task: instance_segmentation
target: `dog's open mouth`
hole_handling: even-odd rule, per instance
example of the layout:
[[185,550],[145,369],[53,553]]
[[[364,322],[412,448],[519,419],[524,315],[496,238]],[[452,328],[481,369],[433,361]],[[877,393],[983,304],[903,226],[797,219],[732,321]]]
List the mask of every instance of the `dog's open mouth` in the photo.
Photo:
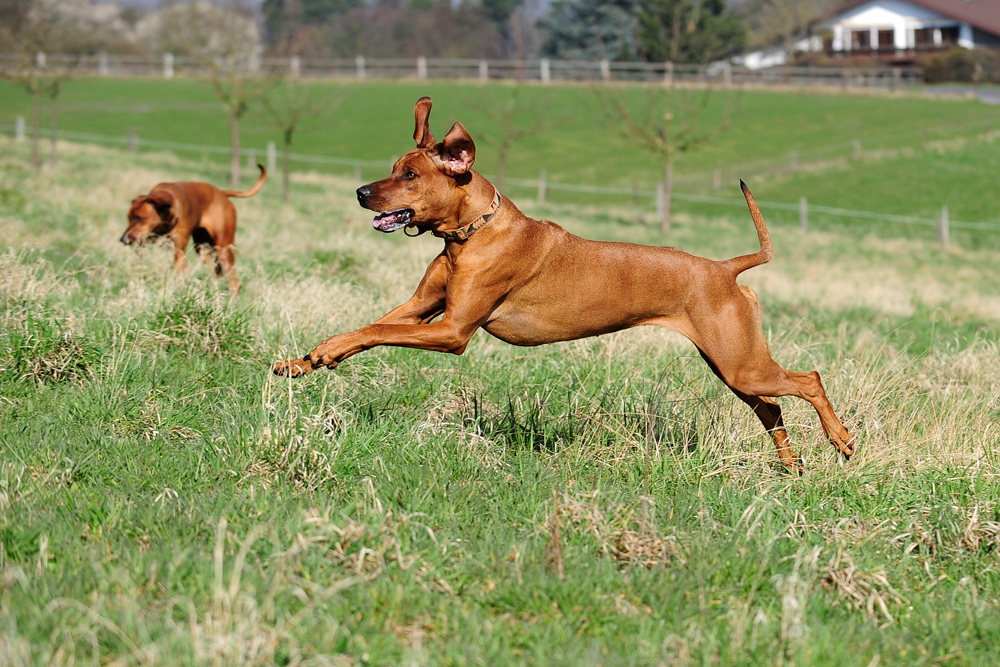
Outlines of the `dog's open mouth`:
[[387,233],[395,231],[409,224],[413,217],[414,213],[412,209],[407,208],[378,214],[372,221],[373,226],[376,230]]

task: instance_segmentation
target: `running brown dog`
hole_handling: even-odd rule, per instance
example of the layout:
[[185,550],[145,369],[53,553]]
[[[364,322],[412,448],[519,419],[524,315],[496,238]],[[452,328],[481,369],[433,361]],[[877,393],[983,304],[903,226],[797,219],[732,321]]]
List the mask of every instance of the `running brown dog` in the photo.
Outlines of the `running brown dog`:
[[267,173],[263,165],[257,165],[261,172],[257,183],[250,189],[244,192],[221,190],[211,184],[200,182],[159,183],[147,194],[136,197],[132,202],[128,214],[129,225],[120,240],[126,245],[140,245],[155,237],[168,236],[175,245],[174,269],[182,272],[187,266],[186,251],[189,239],[193,238],[196,249],[205,263],[209,263],[214,255],[216,274],[226,276],[230,290],[238,293],[240,286],[235,267],[234,244],[237,220],[236,210],[228,197],[248,198],[258,193],[266,179]]
[[477,328],[513,345],[532,346],[593,336],[641,325],[665,326],[680,332],[693,342],[716,375],[752,409],[774,441],[781,461],[789,469],[802,473],[803,463],[791,449],[776,397],[794,395],[814,405],[827,438],[846,459],[855,452],[854,440],[834,413],[817,372],[798,373],[785,370],[772,359],[762,329],[760,307],[754,291],[735,282],[741,272],[771,260],[773,250],[763,218],[747,186],[740,182],[762,247],[759,252],[722,261],[693,256],[675,248],[584,240],[549,221],[530,219],[472,167],[475,157],[475,143],[461,123],[456,123],[439,144],[429,129],[430,98],[416,102],[415,148],[398,160],[388,178],[358,188],[357,197],[363,207],[377,212],[372,226],[386,233],[407,227],[443,238],[445,247],[430,265],[411,299],[369,326],[327,339],[303,358],[275,363],[271,369],[278,375],[298,376],[322,367],[333,368],[352,355],[383,344],[462,354]]

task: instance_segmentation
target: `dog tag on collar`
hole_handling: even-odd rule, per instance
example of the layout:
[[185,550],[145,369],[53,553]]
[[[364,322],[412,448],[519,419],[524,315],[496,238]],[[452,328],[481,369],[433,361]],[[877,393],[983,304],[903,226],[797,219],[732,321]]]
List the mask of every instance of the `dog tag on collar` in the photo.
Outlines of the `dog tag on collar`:
[[[406,225],[403,230],[405,235],[412,238],[418,237],[427,231],[427,229],[420,229],[414,225]],[[419,230],[413,234],[408,233],[408,230],[412,228]]]

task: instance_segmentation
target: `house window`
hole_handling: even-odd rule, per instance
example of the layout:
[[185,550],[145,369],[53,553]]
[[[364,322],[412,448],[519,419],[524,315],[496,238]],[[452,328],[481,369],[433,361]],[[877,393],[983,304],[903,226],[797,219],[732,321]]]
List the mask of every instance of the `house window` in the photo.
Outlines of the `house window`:
[[930,47],[934,46],[934,28],[922,28],[914,30],[914,36],[915,44],[918,48],[923,47]]
[[892,49],[894,46],[894,30],[890,29],[888,30],[878,30],[878,49]]
[[959,26],[940,27],[941,39],[941,43],[944,45],[948,45],[957,44],[959,37]]
[[851,32],[851,45],[853,49],[861,50],[863,49],[871,49],[871,30],[856,30]]

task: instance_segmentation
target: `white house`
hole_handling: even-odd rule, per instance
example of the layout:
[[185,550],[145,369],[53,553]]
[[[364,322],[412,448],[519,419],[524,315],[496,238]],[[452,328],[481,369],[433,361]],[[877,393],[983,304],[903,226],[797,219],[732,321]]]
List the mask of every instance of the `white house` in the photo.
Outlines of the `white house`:
[[818,30],[833,35],[827,47],[832,52],[847,55],[867,55],[880,54],[901,56],[914,52],[959,46],[965,48],[1000,47],[1000,0],[855,0],[844,5],[814,26],[813,32]]
[[808,32],[795,38],[791,47],[775,46],[733,58],[733,62],[752,69],[782,65],[789,61],[790,53],[823,51],[845,58],[885,59],[900,64],[911,62],[919,52],[948,49],[953,46],[968,48],[1000,48],[1000,0],[852,0],[809,26]]

